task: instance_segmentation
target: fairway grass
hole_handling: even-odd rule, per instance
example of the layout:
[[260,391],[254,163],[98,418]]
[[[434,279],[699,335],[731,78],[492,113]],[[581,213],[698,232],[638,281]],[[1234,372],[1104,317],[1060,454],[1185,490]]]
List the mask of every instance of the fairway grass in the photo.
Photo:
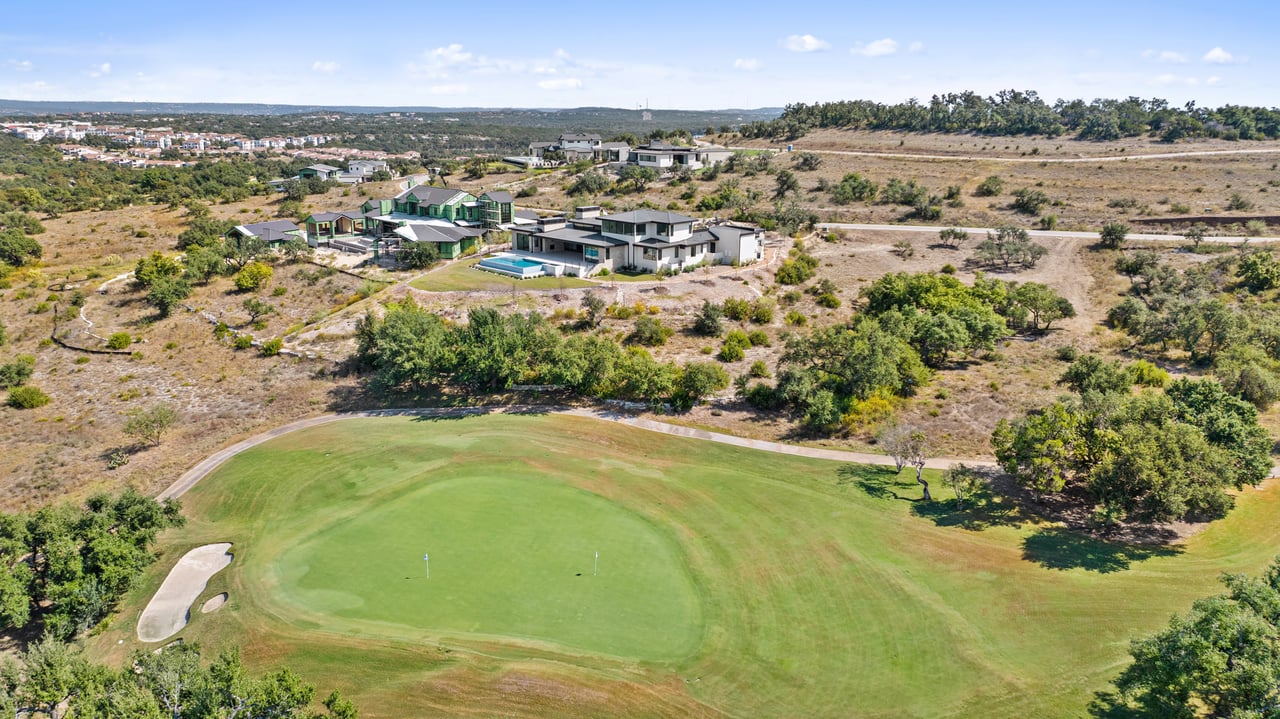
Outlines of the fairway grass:
[[[354,517],[331,525],[282,554],[277,567],[282,603],[293,603],[329,620],[331,628],[395,638],[414,628],[453,635],[476,634],[541,641],[630,658],[674,659],[696,650],[702,631],[697,593],[673,542],[639,517],[595,495],[558,484],[539,472],[503,467],[510,477],[472,476],[427,482],[390,502],[356,503]],[[595,552],[604,555],[604,574],[596,576]]]
[[[163,557],[127,599],[115,622],[90,642],[94,656],[120,662],[135,646],[136,615],[177,557],[195,544],[234,541],[238,560],[212,580],[201,599],[226,591],[229,603],[215,614],[195,615],[180,636],[213,649],[239,644],[253,667],[288,665],[326,690],[338,686],[362,707],[362,716],[719,717],[1077,717],[1125,664],[1129,639],[1154,630],[1199,597],[1216,592],[1221,572],[1258,571],[1280,550],[1280,494],[1274,484],[1244,492],[1231,515],[1175,548],[1140,548],[1097,541],[1023,516],[995,500],[960,512],[943,490],[931,504],[922,504],[913,478],[892,471],[755,451],[563,415],[494,415],[454,419],[351,419],[290,433],[237,455],[183,496],[188,525],[163,535]],[[600,577],[589,576],[596,548],[601,552]],[[431,553],[431,580],[426,579],[422,553]]]

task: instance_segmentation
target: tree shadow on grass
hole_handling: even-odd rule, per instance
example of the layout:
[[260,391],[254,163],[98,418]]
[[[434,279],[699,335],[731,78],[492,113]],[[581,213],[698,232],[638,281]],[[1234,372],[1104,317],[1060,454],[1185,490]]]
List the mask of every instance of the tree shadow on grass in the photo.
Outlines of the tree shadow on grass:
[[1088,707],[1089,715],[1097,719],[1140,719],[1152,717],[1150,713],[1133,706],[1114,690],[1110,689],[1096,692]]
[[965,499],[962,503],[954,499],[918,503],[912,507],[913,514],[933,521],[937,526],[948,527],[954,526],[973,531],[981,531],[994,526],[1019,526],[1025,523],[1038,523],[1040,519],[1026,511],[1020,504],[1008,497],[996,494],[984,487]]
[[917,498],[903,494],[918,486],[913,479],[903,482],[901,473],[891,467],[854,464],[842,464],[837,469],[837,484],[856,486],[870,496],[879,499],[895,499],[915,502]]
[[1110,573],[1126,570],[1134,563],[1158,557],[1174,556],[1182,553],[1183,549],[1177,545],[1134,544],[1101,540],[1064,527],[1044,527],[1023,540],[1023,558],[1037,563],[1046,568],[1062,570],[1080,568],[1101,573]]

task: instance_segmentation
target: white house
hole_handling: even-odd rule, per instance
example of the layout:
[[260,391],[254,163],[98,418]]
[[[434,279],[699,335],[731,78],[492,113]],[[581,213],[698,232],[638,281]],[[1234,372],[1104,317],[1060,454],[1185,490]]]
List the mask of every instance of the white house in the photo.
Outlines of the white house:
[[663,172],[673,171],[683,167],[698,169],[727,161],[734,152],[722,146],[708,145],[693,147],[677,146],[662,142],[654,142],[632,149],[628,154],[627,163],[644,167],[651,167]]
[[756,226],[733,223],[706,223],[681,214],[647,209],[601,216],[599,206],[578,207],[573,218],[558,217],[540,218],[535,226],[512,227],[512,250],[515,254],[566,266],[567,273],[585,277],[607,268],[612,271],[625,268],[645,272],[676,272],[703,264],[750,264],[763,259],[763,232]]

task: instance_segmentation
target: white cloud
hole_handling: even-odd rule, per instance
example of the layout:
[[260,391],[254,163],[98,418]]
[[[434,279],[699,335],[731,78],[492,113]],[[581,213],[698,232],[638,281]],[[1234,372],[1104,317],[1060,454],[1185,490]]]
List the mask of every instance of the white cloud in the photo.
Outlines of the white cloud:
[[736,69],[748,71],[753,71],[757,70],[761,67],[761,63],[758,59],[750,58],[736,58],[732,66]]
[[312,70],[318,72],[326,74],[333,74],[339,67],[338,63],[331,61],[322,61],[318,60],[312,63]]
[[924,49],[924,43],[919,41],[914,41],[909,44],[908,48],[908,52],[914,54],[921,53]]
[[883,38],[864,45],[860,43],[850,50],[852,54],[868,57],[876,57],[890,55],[896,53],[898,49],[898,42],[891,38]]
[[781,47],[793,52],[811,52],[825,49],[830,47],[829,43],[814,36],[809,34],[802,35],[789,35],[780,42]]
[[97,66],[88,73],[90,77],[96,78],[109,75],[111,71],[111,63],[102,63],[101,65]]
[[1204,62],[1216,64],[1227,64],[1242,61],[1229,52],[1220,47],[1215,47],[1208,52],[1201,58]]
[[1165,73],[1154,78],[1154,84],[1165,87],[1170,86],[1186,86],[1190,87],[1197,86],[1199,82],[1198,78],[1187,76],[1182,76]]
[[1144,59],[1152,60],[1163,63],[1180,64],[1186,63],[1188,59],[1184,54],[1169,50],[1157,51],[1153,49],[1148,49],[1141,54]]
[[459,95],[468,93],[468,87],[463,84],[442,84],[429,87],[429,92],[433,95]]
[[470,61],[473,57],[471,53],[463,50],[463,45],[456,43],[436,48],[426,53],[426,58],[431,62],[444,66],[449,66],[461,64]]
[[20,61],[15,59],[11,59],[6,62],[6,66],[25,72],[31,70],[33,66],[32,62],[28,60],[24,60]]
[[1206,85],[1215,86],[1220,85],[1222,80],[1220,76],[1210,76],[1206,81]]
[[576,78],[558,78],[554,79],[542,80],[537,83],[538,87],[545,90],[566,90],[577,89],[582,86],[582,81]]

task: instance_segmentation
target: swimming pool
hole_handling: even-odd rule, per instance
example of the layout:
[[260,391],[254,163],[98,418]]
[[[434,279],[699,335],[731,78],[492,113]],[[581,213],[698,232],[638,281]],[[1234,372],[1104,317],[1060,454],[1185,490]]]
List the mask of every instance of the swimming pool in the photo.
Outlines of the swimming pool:
[[518,278],[530,278],[544,275],[543,263],[511,255],[497,255],[482,260],[477,264],[478,268]]

